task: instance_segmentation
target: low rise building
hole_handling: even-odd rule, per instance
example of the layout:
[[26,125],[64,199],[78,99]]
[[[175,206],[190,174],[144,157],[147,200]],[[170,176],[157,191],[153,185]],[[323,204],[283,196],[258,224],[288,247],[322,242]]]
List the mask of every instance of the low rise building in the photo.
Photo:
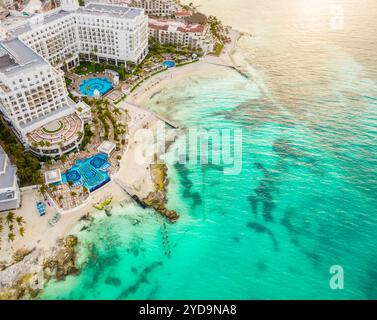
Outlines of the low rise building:
[[131,0],[130,6],[138,7],[144,9],[147,15],[152,16],[166,17],[170,17],[174,16],[177,11],[179,10],[179,6],[175,0]]
[[212,51],[214,46],[211,35],[207,26],[199,24],[188,24],[182,21],[166,19],[149,19],[149,35],[154,38],[162,44],[170,44],[183,47],[187,47],[193,49],[201,49],[205,53]]
[[19,187],[18,185],[17,168],[11,164],[9,159],[7,155],[0,145],[0,211],[6,211],[16,209],[20,207],[21,200]]

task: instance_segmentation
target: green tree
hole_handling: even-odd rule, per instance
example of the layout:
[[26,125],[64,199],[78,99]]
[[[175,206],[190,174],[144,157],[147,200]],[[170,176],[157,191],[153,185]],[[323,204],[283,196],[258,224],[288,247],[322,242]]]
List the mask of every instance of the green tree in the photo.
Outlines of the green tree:
[[25,222],[24,218],[21,216],[17,216],[16,219],[17,224],[20,226],[22,226]]
[[7,216],[6,217],[6,221],[8,225],[11,225],[14,221],[15,217],[15,213],[13,212],[8,212]]
[[24,227],[20,227],[19,230],[20,235],[23,237],[25,233],[25,228]]
[[9,241],[13,242],[15,239],[15,234],[12,232],[11,231],[8,235],[8,243]]
[[48,189],[47,185],[46,184],[42,184],[39,189],[40,194],[44,195],[47,191]]

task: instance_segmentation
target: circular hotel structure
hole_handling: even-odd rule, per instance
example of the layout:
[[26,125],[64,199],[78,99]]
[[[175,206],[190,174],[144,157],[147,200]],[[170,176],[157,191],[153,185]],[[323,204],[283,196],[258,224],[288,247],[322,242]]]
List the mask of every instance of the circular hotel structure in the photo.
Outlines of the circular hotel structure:
[[34,130],[27,135],[27,141],[30,146],[32,152],[40,156],[47,156],[51,157],[58,156],[68,153],[79,147],[84,136],[84,121],[75,113],[70,114],[57,120],[52,121],[41,127]]

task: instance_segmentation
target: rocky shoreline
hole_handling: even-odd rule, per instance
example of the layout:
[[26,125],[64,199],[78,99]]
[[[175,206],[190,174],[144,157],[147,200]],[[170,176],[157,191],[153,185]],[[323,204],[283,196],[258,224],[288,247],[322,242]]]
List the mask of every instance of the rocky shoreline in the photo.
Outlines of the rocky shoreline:
[[143,199],[144,203],[155,210],[160,214],[168,219],[172,223],[176,222],[179,218],[179,216],[175,210],[168,210],[166,207],[167,199],[166,192],[167,194],[168,179],[167,172],[168,170],[166,164],[151,164],[150,166],[152,179],[155,185],[155,191],[149,193],[147,197]]
[[12,258],[12,262],[7,265],[0,265],[0,300],[36,299],[41,292],[45,283],[51,280],[63,280],[66,276],[80,273],[76,262],[77,254],[76,250],[78,242],[77,236],[70,235],[66,237],[58,239],[56,244],[48,254],[44,250],[34,248],[31,250],[21,249],[15,252]]

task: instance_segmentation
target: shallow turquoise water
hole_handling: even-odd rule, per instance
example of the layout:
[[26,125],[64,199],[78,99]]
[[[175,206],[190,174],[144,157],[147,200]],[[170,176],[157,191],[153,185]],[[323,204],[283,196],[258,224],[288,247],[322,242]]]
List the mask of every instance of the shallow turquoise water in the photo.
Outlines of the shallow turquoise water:
[[[119,216],[101,218],[87,231],[79,232],[83,248],[90,247],[92,258],[79,277],[47,287],[45,298],[147,299],[238,298],[242,299],[267,298],[350,298],[375,297],[373,265],[376,261],[376,191],[375,167],[370,166],[374,159],[362,157],[362,153],[375,154],[377,146],[370,142],[364,146],[352,140],[355,149],[347,151],[351,143],[337,138],[344,134],[336,128],[326,127],[313,130],[283,109],[268,120],[259,121],[258,115],[268,111],[258,103],[261,95],[255,86],[236,73],[220,70],[218,76],[222,79],[215,82],[211,79],[189,80],[174,90],[166,90],[157,98],[160,112],[171,115],[174,109],[174,119],[182,121],[186,126],[199,125],[208,128],[243,128],[243,167],[241,176],[224,176],[221,167],[209,165],[205,167],[180,165],[170,167],[170,206],[177,209],[182,216],[178,223],[168,227],[171,251],[170,259],[164,253],[161,220],[152,213],[133,207],[119,209]],[[335,264],[345,268],[345,289],[341,291],[329,290],[329,267]],[[354,132],[358,136],[368,137],[372,126],[360,127]],[[372,113],[367,116],[371,120],[377,116]],[[327,140],[338,143],[322,143]],[[169,94],[174,94],[174,103]]]
[[[377,298],[377,275],[375,269],[377,261],[377,141],[377,96],[376,55],[365,49],[374,47],[367,32],[376,20],[371,14],[376,3],[365,1],[368,11],[352,8],[353,1],[333,1],[345,4],[347,22],[345,31],[324,33],[320,26],[309,28],[307,24],[299,25],[273,1],[239,1],[247,18],[240,23],[240,29],[248,28],[258,35],[254,38],[243,37],[236,55],[237,63],[245,68],[250,76],[248,80],[236,72],[223,68],[204,77],[192,77],[164,90],[146,102],[147,106],[186,127],[243,129],[242,174],[226,177],[221,166],[177,165],[169,167],[169,206],[181,213],[181,220],[168,228],[170,248],[164,238],[163,220],[152,212],[140,210],[132,205],[119,209],[112,217],[100,216],[89,230],[79,232],[81,257],[90,257],[81,274],[59,283],[49,283],[42,298],[53,299],[274,299],[308,298],[319,299]],[[333,264],[344,267],[344,290],[331,290],[329,269]],[[314,17],[300,16],[305,23]],[[300,1],[286,0],[291,4]]]

